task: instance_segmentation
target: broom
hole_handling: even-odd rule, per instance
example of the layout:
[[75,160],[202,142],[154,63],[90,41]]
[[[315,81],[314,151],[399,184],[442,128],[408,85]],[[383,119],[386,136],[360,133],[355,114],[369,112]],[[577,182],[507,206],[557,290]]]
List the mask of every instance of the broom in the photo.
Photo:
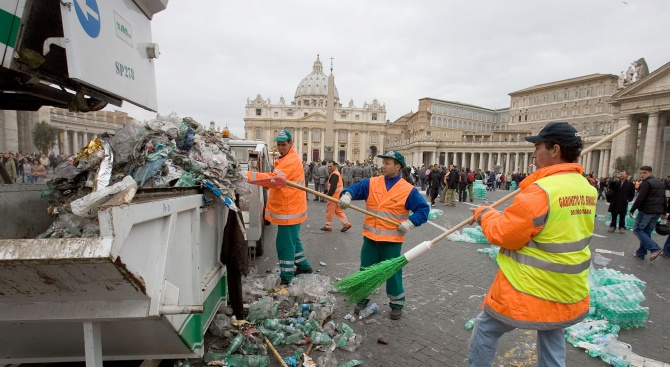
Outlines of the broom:
[[[364,300],[376,289],[411,261],[430,250],[434,244],[443,239],[457,230],[473,222],[475,218],[468,218],[457,225],[432,240],[423,242],[396,258],[387,260],[362,269],[341,279],[333,285],[333,289],[344,294],[345,300],[351,303],[358,303]],[[627,130],[630,126],[624,126],[611,134],[595,143],[581,152],[580,157],[589,153],[596,148]],[[490,206],[494,208],[513,197],[521,191],[517,189],[497,201]]]
[[[288,180],[287,180],[285,176],[279,175],[260,179],[250,180],[249,183],[250,183],[267,187],[279,187],[290,186],[323,198],[326,200],[338,203],[341,201],[328,195],[309,188]],[[395,226],[399,226],[400,223],[390,219],[371,212],[361,208],[350,205],[349,208],[384,221]]]

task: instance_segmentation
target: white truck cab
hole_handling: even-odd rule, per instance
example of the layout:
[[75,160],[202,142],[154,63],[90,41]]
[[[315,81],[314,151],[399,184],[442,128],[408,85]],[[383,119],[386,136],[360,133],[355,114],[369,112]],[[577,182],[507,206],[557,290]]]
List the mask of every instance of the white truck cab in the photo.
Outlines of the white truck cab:
[[[258,185],[250,185],[251,189],[251,195],[247,198],[240,198],[240,208],[243,213],[250,254],[253,257],[258,256],[262,256],[264,252],[264,227],[266,223],[264,218],[265,210],[265,205],[267,201],[268,195],[267,189]],[[238,163],[242,172],[250,171],[254,172],[271,172],[273,168],[266,143],[258,140],[234,140],[230,139],[228,143],[230,147],[230,151]]]

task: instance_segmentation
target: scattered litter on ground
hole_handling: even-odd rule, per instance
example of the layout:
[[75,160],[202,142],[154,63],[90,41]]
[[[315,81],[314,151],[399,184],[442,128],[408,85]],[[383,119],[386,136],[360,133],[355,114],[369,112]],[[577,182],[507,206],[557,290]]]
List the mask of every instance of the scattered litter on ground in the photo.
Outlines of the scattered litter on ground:
[[[294,278],[289,286],[280,285],[280,277],[275,273],[261,276],[253,273],[243,279],[243,302],[248,310],[245,320],[238,320],[233,316],[217,313],[209,327],[205,354],[202,360],[183,360],[175,362],[175,366],[195,366],[199,363],[222,366],[268,366],[275,357],[272,347],[284,351],[280,357],[287,366],[317,366],[321,367],[358,366],[364,362],[357,360],[351,360],[344,364],[339,364],[333,352],[336,348],[347,352],[355,352],[360,346],[363,336],[355,333],[349,324],[331,319],[337,299],[331,294],[331,281],[329,277],[316,274],[302,274]],[[309,355],[312,348],[322,351],[318,359]],[[374,307],[370,306],[370,310],[365,316],[372,316]],[[349,322],[356,319],[354,315],[349,315]],[[287,348],[291,348],[291,354],[286,354]]]

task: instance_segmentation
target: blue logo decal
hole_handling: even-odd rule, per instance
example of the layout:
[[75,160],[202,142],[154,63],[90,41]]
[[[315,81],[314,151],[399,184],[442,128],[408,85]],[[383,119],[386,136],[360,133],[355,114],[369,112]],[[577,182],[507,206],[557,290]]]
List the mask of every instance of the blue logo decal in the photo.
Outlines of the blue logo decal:
[[101,26],[100,21],[100,16],[98,6],[96,0],[74,0],[75,10],[79,21],[85,31],[91,38],[95,38],[99,35]]

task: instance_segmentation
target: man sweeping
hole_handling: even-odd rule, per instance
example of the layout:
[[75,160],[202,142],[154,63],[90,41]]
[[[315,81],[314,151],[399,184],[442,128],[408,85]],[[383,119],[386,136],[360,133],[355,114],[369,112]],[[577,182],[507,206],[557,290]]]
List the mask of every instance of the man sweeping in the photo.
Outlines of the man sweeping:
[[[313,272],[304,252],[299,235],[301,223],[307,219],[307,204],[304,192],[296,188],[287,186],[277,187],[271,184],[262,185],[269,188],[269,195],[265,210],[265,219],[277,225],[276,247],[280,266],[281,285],[288,285],[296,275]],[[280,130],[275,139],[280,157],[275,160],[274,172],[266,173],[247,171],[247,179],[252,182],[281,175],[288,180],[300,185],[304,185],[304,175],[302,163],[293,146],[291,134],[288,130]]]
[[534,163],[538,169],[520,183],[520,192],[514,199],[512,204],[501,213],[486,205],[474,209],[474,219],[481,225],[483,233],[491,243],[501,247],[497,259],[499,271],[483,303],[483,311],[477,316],[469,347],[469,367],[491,366],[498,340],[503,334],[517,328],[537,330],[537,350],[538,366],[565,366],[565,343],[564,328],[577,323],[588,315],[589,299],[588,273],[590,261],[590,250],[588,245],[593,234],[597,192],[582,175],[584,169],[576,162],[583,144],[580,135],[574,127],[564,122],[554,122],[546,125],[537,136],[527,136],[526,140],[535,144]]
[[[390,151],[386,154],[376,156],[383,159],[382,168],[383,175],[365,179],[344,190],[341,196],[339,205],[343,209],[348,208],[352,200],[366,200],[366,209],[373,213],[401,223],[396,226],[366,214],[363,229],[364,240],[361,252],[361,269],[383,261],[400,257],[404,236],[409,230],[426,222],[430,209],[427,202],[414,186],[401,178],[400,170],[406,166],[404,157],[398,151]],[[390,318],[395,321],[401,318],[405,300],[404,290],[402,282],[402,269],[386,280],[386,292],[390,300],[389,304],[391,308]],[[366,307],[369,300],[365,299],[357,304],[353,313],[357,314]],[[410,209],[414,214],[409,215]]]

